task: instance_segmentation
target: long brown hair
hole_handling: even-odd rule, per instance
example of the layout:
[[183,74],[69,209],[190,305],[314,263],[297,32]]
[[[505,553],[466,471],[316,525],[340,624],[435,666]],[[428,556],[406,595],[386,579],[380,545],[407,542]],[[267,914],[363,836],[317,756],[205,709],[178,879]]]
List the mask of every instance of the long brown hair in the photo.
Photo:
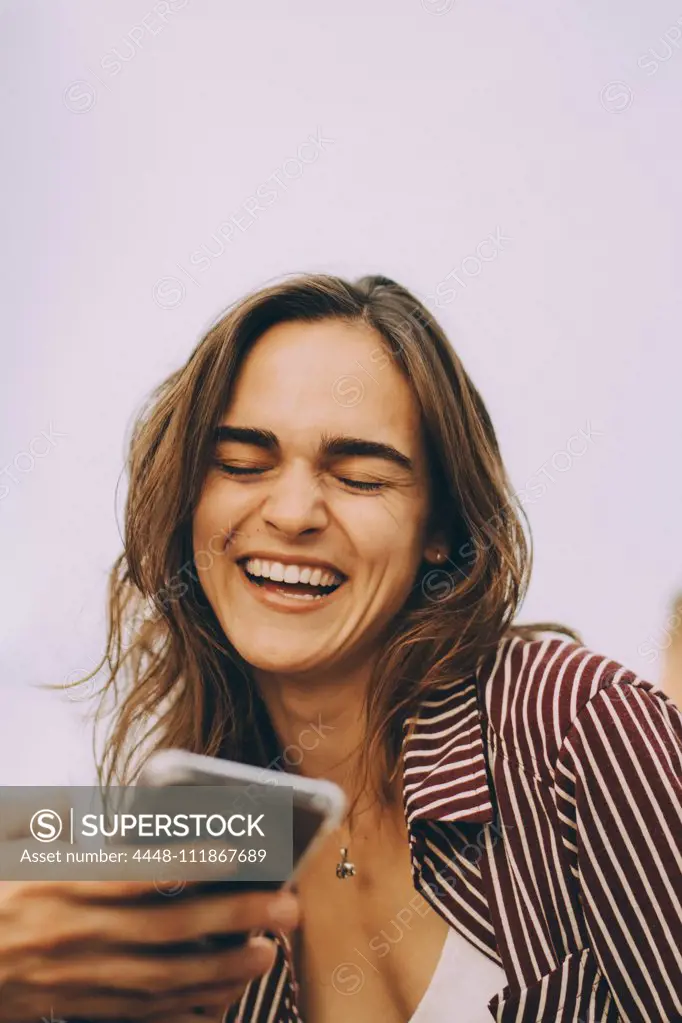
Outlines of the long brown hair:
[[[110,714],[111,724],[97,768],[101,785],[130,783],[152,750],[171,747],[253,762],[253,736],[263,725],[249,669],[226,638],[199,584],[196,569],[197,552],[192,549],[192,517],[210,460],[214,428],[221,422],[243,359],[269,326],[285,321],[317,321],[330,318],[371,326],[382,336],[384,359],[393,359],[411,383],[420,408],[433,488],[431,520],[446,532],[450,547],[449,563],[437,569],[423,564],[376,665],[366,705],[366,743],[362,759],[366,778],[376,771],[378,797],[387,801],[398,768],[405,721],[429,693],[444,682],[471,677],[507,633],[562,632],[579,642],[577,633],[552,621],[524,627],[512,624],[527,588],[531,565],[530,532],[503,465],[496,436],[485,405],[437,321],[409,291],[383,276],[368,276],[351,283],[339,277],[313,274],[294,277],[264,288],[233,304],[204,336],[182,368],[172,373],[154,392],[134,422],[127,463],[129,482],[125,511],[124,548],[111,570],[108,593],[108,632],[106,650],[96,669],[74,685],[90,685],[101,671],[96,721]],[[353,385],[339,385],[339,401],[353,402]]]

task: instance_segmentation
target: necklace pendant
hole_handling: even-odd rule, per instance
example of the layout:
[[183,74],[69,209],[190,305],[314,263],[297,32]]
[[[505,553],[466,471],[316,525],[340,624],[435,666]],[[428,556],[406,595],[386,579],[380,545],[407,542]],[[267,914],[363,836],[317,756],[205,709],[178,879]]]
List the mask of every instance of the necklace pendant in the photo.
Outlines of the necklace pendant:
[[348,847],[341,849],[342,860],[336,865],[336,876],[341,879],[346,879],[344,878],[355,876],[356,872],[355,865],[347,860]]

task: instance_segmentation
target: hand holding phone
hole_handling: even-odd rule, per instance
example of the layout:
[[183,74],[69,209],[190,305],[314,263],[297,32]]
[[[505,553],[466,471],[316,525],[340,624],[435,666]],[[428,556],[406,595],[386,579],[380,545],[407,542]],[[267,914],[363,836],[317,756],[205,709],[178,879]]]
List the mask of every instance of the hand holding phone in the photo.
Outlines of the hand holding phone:
[[[164,750],[152,755],[141,773],[138,784],[146,786],[231,785],[236,782],[249,785],[249,790],[268,790],[285,787],[291,790],[293,818],[293,867],[291,875],[283,883],[268,881],[240,881],[237,876],[234,881],[203,881],[189,884],[182,890],[182,900],[193,899],[220,892],[227,898],[244,898],[246,890],[260,894],[274,888],[292,889],[301,867],[315,852],[329,832],[339,825],[346,808],[346,797],[340,787],[326,780],[313,779],[177,750]],[[221,933],[204,936],[200,944],[212,950],[243,948],[255,940],[247,930],[224,927]]]
[[[216,890],[195,898],[162,897],[153,881],[13,881],[0,885],[0,1022],[5,1023],[32,1023],[41,1018],[71,1021],[152,1020],[179,1023],[185,1013],[190,1019],[196,1006],[218,1015],[241,997],[248,983],[273,967],[276,951],[274,942],[262,936],[247,937],[255,931],[288,931],[297,924],[299,909],[291,892]],[[241,947],[227,948],[201,944],[204,936],[220,933],[240,936]],[[12,839],[20,847],[20,837]]]
[[[299,921],[300,909],[292,892],[272,889],[293,887],[298,868],[314,851],[326,831],[338,824],[346,802],[342,792],[330,783],[291,776],[177,751],[164,751],[151,758],[140,784],[210,784],[223,784],[231,778],[256,784],[289,784],[293,790],[294,824],[294,873],[284,882],[213,881],[186,884],[176,896],[162,895],[155,881],[36,881],[6,882],[0,886],[0,1023],[32,1023],[41,1017],[77,1021],[145,1020],[160,1023],[184,1023],[184,1019],[221,1019],[226,1007],[240,999],[248,983],[272,968],[276,952],[275,943],[257,932],[290,931]],[[6,840],[23,846],[22,837],[14,828],[5,834]],[[52,994],[47,1000],[44,976],[49,976]]]

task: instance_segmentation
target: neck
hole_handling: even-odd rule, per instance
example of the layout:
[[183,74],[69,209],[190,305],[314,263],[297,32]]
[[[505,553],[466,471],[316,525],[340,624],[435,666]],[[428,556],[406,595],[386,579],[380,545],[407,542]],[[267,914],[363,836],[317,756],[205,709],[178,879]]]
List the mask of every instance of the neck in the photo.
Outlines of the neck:
[[285,769],[313,778],[323,778],[333,781],[342,788],[350,800],[358,799],[358,809],[367,808],[373,801],[373,794],[360,776],[361,754],[366,742],[365,706],[372,670],[372,663],[364,663],[337,676],[326,673],[314,677],[265,672],[253,668],[253,676],[282,749]]

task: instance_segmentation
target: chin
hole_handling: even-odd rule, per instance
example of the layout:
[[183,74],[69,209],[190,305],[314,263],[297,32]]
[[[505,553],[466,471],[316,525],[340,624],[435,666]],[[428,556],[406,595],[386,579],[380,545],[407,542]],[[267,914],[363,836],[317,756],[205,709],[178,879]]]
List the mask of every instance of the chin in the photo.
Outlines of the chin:
[[312,657],[295,651],[290,653],[280,650],[270,656],[259,650],[242,651],[241,654],[251,667],[273,675],[277,674],[290,676],[309,673],[321,667],[321,659],[317,656]]
[[245,661],[254,668],[271,673],[294,674],[314,670],[326,660],[318,642],[312,643],[310,636],[297,637],[290,632],[285,634],[278,630],[258,628],[244,629],[232,627],[227,635],[231,643]]

